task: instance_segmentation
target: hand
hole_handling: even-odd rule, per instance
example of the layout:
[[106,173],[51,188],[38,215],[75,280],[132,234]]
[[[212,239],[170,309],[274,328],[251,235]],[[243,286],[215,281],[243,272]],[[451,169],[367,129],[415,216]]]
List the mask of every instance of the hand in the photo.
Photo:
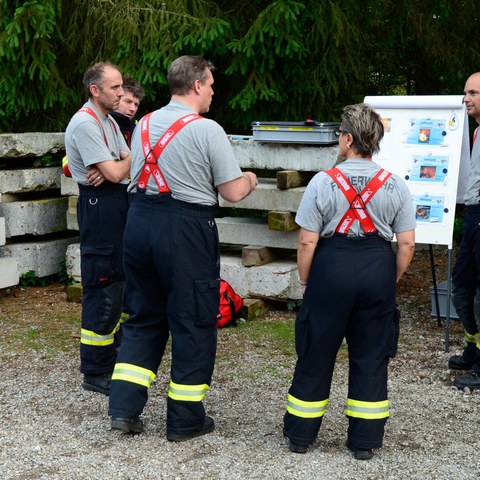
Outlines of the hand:
[[101,172],[97,167],[93,166],[88,170],[87,175],[87,179],[88,183],[92,186],[98,187],[100,185],[105,182],[105,178]]
[[252,172],[248,171],[244,173],[245,178],[246,177],[250,184],[250,192],[254,191],[258,184],[258,180],[256,175]]

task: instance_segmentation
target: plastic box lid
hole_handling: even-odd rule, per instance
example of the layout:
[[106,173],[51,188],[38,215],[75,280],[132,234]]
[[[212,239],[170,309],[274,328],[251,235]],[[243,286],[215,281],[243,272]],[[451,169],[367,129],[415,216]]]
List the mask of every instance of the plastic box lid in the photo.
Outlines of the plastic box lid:
[[338,122],[319,122],[315,121],[295,122],[276,121],[264,122],[256,121],[251,123],[254,141],[284,143],[328,144],[335,144],[339,142],[336,133],[340,125]]

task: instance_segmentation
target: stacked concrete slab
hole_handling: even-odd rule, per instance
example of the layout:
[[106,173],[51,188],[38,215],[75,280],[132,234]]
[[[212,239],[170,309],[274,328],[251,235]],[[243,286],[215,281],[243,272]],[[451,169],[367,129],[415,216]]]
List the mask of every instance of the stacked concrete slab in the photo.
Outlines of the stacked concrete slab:
[[60,194],[60,185],[61,167],[42,167],[42,156],[63,155],[64,147],[64,133],[26,133],[22,134],[0,134],[0,289],[18,284],[22,274],[32,271],[39,277],[43,277],[61,272],[67,247],[70,243],[79,241],[77,236],[67,229],[66,215],[68,200]]
[[[245,216],[227,216],[217,219],[220,242],[223,246],[238,247],[235,254],[235,248],[230,248],[222,253],[221,264],[221,275],[244,297],[264,298],[287,301],[302,299],[301,290],[297,280],[297,271],[295,253],[297,247],[298,231],[278,231],[269,229],[267,220],[258,218],[258,211],[280,211],[296,213],[306,187],[299,187],[286,190],[278,190],[275,178],[260,178],[258,187],[251,195],[239,203],[233,204],[220,199],[220,207],[227,209],[241,209],[248,212]],[[262,143],[255,141],[250,136],[237,141],[231,136],[231,143],[240,166],[244,170],[268,171],[268,177],[274,177],[276,172],[282,170],[294,170],[304,172],[315,172],[330,168],[336,163],[338,147],[334,146],[320,146]],[[265,265],[250,267],[243,267],[240,248],[244,246],[254,246],[290,250],[292,255],[275,260]],[[74,180],[61,176],[61,193],[69,198],[67,216],[67,228],[73,230],[78,230],[76,211],[78,188]],[[79,244],[72,244],[68,247],[66,258],[67,272],[75,279],[80,280]]]

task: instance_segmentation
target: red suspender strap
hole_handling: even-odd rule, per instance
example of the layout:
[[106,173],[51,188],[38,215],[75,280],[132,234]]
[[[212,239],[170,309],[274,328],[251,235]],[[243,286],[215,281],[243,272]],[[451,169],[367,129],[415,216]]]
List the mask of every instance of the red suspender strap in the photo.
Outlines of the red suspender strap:
[[[89,107],[84,107],[77,111],[80,112],[85,112],[87,113],[94,118],[99,125],[101,127],[104,139],[105,144],[108,146],[108,145],[105,132],[101,123],[98,117],[94,111]],[[111,119],[107,117],[109,120],[115,133],[116,135],[117,133],[116,128],[114,123]]]
[[479,127],[478,127],[474,130],[473,137],[473,143],[474,145],[477,137],[478,131],[478,129]]
[[365,233],[372,233],[377,231],[366,209],[366,205],[388,179],[392,174],[380,168],[380,170],[358,195],[356,191],[352,186],[345,175],[338,168],[334,168],[325,172],[333,179],[350,203],[350,207],[336,228],[336,232],[340,233],[347,234],[355,219],[358,219]]
[[143,152],[146,162],[139,179],[138,184],[139,189],[145,190],[150,176],[153,175],[158,187],[160,193],[168,193],[170,190],[164,177],[158,165],[158,161],[165,148],[172,139],[184,126],[193,121],[204,118],[197,114],[189,114],[182,117],[169,127],[164,133],[153,148],[151,146],[149,131],[150,113],[141,119],[141,139]]

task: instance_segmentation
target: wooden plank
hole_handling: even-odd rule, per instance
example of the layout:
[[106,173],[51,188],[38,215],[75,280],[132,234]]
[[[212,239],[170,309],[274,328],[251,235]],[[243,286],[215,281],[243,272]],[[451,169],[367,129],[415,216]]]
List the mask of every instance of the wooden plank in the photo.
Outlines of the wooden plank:
[[306,172],[290,170],[277,171],[277,188],[280,190],[285,190],[302,186],[306,186],[313,176],[314,176],[315,172]]
[[76,213],[77,209],[78,197],[79,196],[73,195],[68,197],[68,209],[69,213],[77,214]]
[[247,246],[242,248],[242,265],[246,267],[257,266],[263,265],[271,262],[279,258],[276,252],[270,248],[263,246],[264,247],[256,246]]
[[245,298],[244,300],[244,304],[240,311],[240,315],[239,316],[247,321],[251,321],[256,319],[268,310],[268,305],[266,301],[261,299]]
[[270,211],[268,213],[268,228],[275,231],[288,232],[293,231],[298,229],[299,227],[295,222],[295,216],[292,212]]

